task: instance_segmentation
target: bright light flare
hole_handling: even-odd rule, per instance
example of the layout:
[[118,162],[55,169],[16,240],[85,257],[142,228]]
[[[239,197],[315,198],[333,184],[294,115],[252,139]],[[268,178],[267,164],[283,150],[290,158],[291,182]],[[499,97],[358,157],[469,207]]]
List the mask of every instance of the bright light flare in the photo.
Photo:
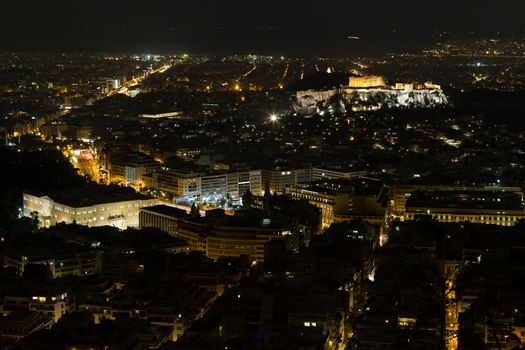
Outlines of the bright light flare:
[[271,114],[269,118],[270,121],[273,122],[277,122],[278,120],[278,116],[275,114]]

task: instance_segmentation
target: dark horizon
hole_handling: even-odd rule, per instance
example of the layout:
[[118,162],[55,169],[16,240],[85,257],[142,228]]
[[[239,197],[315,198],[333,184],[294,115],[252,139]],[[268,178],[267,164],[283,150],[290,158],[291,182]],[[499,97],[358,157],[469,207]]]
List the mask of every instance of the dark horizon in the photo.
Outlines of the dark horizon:
[[[262,3],[246,5],[238,1],[226,1],[219,4],[201,0],[185,3],[166,3],[162,1],[114,1],[109,4],[100,0],[73,3],[57,0],[49,4],[33,4],[27,0],[4,5],[4,15],[0,24],[0,51],[34,51],[67,52],[76,51],[192,53],[197,54],[254,54],[300,56],[365,56],[404,51],[413,52],[441,40],[453,39],[505,37],[520,38],[525,37],[525,27],[519,18],[525,11],[524,2],[508,0],[496,5],[466,1],[456,4],[449,0],[443,1],[434,7],[414,1],[406,1],[402,4],[386,2],[370,4],[349,2],[324,5],[312,2],[289,1],[283,4],[273,0]],[[347,39],[348,35],[358,37],[359,40]]]

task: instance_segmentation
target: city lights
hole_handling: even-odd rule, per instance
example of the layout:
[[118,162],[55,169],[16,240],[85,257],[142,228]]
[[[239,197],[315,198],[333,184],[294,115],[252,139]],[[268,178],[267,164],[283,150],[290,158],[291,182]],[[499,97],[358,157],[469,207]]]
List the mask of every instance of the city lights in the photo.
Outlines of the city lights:
[[0,348],[13,349],[274,349],[518,349],[525,345],[525,253],[525,58],[524,3],[478,5],[474,14],[468,2],[444,0],[434,9],[366,1],[319,4],[261,1],[244,6],[226,2],[171,1],[157,8],[131,0],[124,6],[108,6],[107,1],[70,1],[66,7],[51,1],[42,6],[26,6],[26,2],[5,1],[4,9],[2,49],[0,53],[0,266]]

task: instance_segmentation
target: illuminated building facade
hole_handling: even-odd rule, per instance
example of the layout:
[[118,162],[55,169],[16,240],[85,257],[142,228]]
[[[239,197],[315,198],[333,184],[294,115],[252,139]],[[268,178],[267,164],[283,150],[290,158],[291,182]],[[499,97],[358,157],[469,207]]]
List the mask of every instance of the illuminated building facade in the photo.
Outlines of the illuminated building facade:
[[448,104],[448,100],[440,86],[431,82],[419,83],[396,83],[392,85],[387,85],[383,77],[379,76],[362,76],[358,77],[350,77],[348,86],[343,86],[335,89],[298,91],[296,94],[296,102],[294,106],[295,111],[301,114],[310,114],[319,113],[328,107],[328,101],[336,95],[340,95],[340,102],[354,111],[367,111],[402,107],[413,108],[428,107],[444,105]]
[[225,199],[229,195],[231,199],[234,203],[238,203],[245,192],[249,190],[255,195],[260,195],[263,189],[262,174],[262,170],[251,170],[234,172],[205,174],[191,171],[178,171],[166,168],[144,177],[145,187],[167,193],[178,199],[187,200],[195,200],[201,202],[215,202],[221,199]]
[[242,171],[230,173],[227,174],[227,193],[229,193],[232,198],[234,202],[240,201],[243,194],[250,190],[253,194],[257,196],[262,194],[263,187],[262,178],[262,170],[250,170],[248,171]]
[[271,240],[278,239],[284,239],[289,232],[280,228],[275,228],[256,226],[232,226],[225,224],[215,224],[211,225],[204,220],[186,219],[181,221],[176,230],[174,236],[185,240],[193,250],[203,252],[210,258],[215,259],[227,257],[239,257],[244,254],[249,257],[250,261],[264,261],[264,245]]
[[32,296],[29,305],[29,310],[37,312],[41,314],[44,318],[52,320],[56,322],[66,313],[71,311],[75,308],[72,303],[69,299],[67,292],[59,294],[49,294],[41,296]]
[[497,191],[515,193],[522,197],[523,195],[520,187],[497,187],[489,186],[481,187],[459,186],[431,185],[405,184],[390,185],[389,200],[389,213],[396,216],[404,217],[405,213],[407,200],[413,192],[418,191],[490,191]]
[[414,88],[414,84],[408,83],[396,83],[394,87],[394,89],[401,90],[413,90]]
[[321,210],[322,220],[322,227],[325,229],[335,222],[341,222],[362,219],[372,224],[376,224],[381,225],[384,220],[385,209],[380,202],[378,198],[381,192],[381,184],[376,181],[359,179],[353,180],[339,180],[323,180],[317,181],[307,184],[299,184],[291,185],[286,187],[286,193],[295,199],[302,200],[308,200],[310,204],[317,206]]
[[270,169],[212,173],[208,174],[190,171],[180,171],[164,168],[161,170],[143,177],[145,187],[164,192],[171,195],[177,199],[189,201],[195,200],[201,203],[215,203],[229,196],[233,203],[239,203],[243,194],[249,190],[255,196],[262,195],[267,184],[271,192],[284,193],[285,187],[288,185],[312,181],[312,168],[296,169]]
[[157,205],[152,207],[141,208],[139,216],[139,224],[141,228],[150,227],[154,227],[170,234],[174,234],[182,218],[186,217],[187,215],[186,211],[176,208],[164,205]]
[[201,179],[202,174],[200,173],[189,171],[179,171],[167,168],[161,168],[159,171],[149,174],[143,178],[145,187],[151,189],[161,191],[171,195],[177,198],[192,198],[200,195]]
[[467,221],[475,223],[487,224],[505,226],[514,226],[518,221],[525,218],[525,212],[520,194],[513,193],[488,191],[418,191],[411,194],[406,204],[405,220],[413,220],[419,215],[424,215],[431,216],[433,220],[440,222],[460,222]]
[[312,181],[312,168],[305,168],[303,169],[282,169],[262,170],[262,191],[268,185],[272,193],[276,192],[279,193],[285,193],[286,186],[301,183]]
[[351,88],[367,88],[372,87],[385,86],[386,84],[384,78],[381,76],[362,76],[358,77],[350,77],[349,80],[349,85],[347,85]]
[[264,261],[265,244],[270,241],[288,239],[290,248],[294,249],[290,245],[298,244],[298,239],[294,240],[301,232],[301,227],[291,228],[289,220],[284,221],[279,219],[265,219],[261,222],[258,215],[252,216],[248,218],[229,215],[220,210],[208,212],[206,217],[188,217],[184,211],[164,205],[141,209],[140,222],[140,227],[155,227],[163,230],[173,236],[182,239],[187,242],[191,250],[203,252],[208,258],[217,259],[227,257],[238,257],[245,255],[249,257],[250,261]]
[[58,202],[47,196],[36,196],[25,193],[23,196],[23,216],[30,217],[36,213],[41,224],[46,227],[62,222],[69,224],[74,223],[89,226],[112,226],[122,229],[139,226],[139,212],[140,208],[156,205],[159,200],[147,198],[119,201],[119,200],[95,203],[88,205],[70,205]]
[[4,308],[8,310],[27,310],[39,313],[46,320],[57,322],[65,313],[70,312],[74,309],[74,304],[70,299],[67,291],[62,291],[60,287],[54,290],[44,291],[39,293],[29,294],[24,291],[7,293],[4,297]]
[[159,168],[159,164],[151,158],[142,156],[125,156],[127,157],[114,158],[110,158],[110,181],[124,184],[131,187],[138,188],[143,187],[143,176],[153,172]]
[[297,94],[297,98],[300,99],[312,99],[317,101],[322,100],[327,100],[338,93],[338,89],[322,90],[315,90],[309,89],[311,90],[298,91]]
[[216,202],[227,196],[228,190],[228,178],[227,174],[213,174],[201,177],[200,181],[201,185],[200,191],[201,201],[204,202]]

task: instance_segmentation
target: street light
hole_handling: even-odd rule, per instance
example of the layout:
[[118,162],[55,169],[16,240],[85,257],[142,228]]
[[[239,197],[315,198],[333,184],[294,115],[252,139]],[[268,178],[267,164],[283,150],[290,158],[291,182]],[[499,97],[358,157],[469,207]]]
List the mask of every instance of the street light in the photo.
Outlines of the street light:
[[277,122],[278,120],[278,116],[275,114],[271,114],[269,118],[271,122]]

